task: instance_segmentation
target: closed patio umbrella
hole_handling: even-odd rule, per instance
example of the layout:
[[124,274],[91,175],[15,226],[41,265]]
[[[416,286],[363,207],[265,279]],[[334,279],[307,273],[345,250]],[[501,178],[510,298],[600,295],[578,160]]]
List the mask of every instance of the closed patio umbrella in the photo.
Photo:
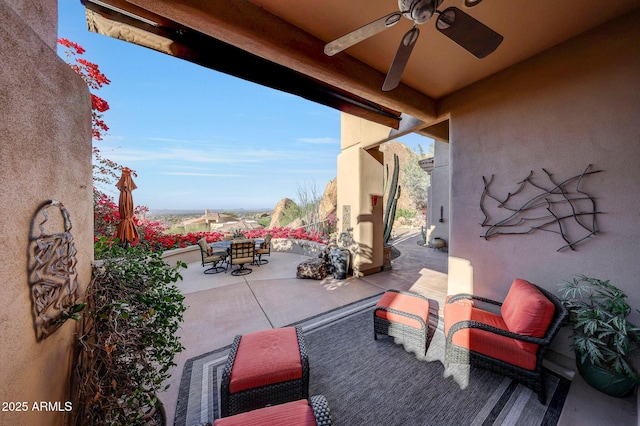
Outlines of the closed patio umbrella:
[[139,235],[137,230],[133,221],[134,213],[134,208],[132,195],[132,191],[137,188],[131,177],[131,170],[127,167],[123,168],[121,177],[116,186],[120,191],[119,202],[119,208],[120,222],[117,229],[116,236],[118,239],[126,245],[139,239]]

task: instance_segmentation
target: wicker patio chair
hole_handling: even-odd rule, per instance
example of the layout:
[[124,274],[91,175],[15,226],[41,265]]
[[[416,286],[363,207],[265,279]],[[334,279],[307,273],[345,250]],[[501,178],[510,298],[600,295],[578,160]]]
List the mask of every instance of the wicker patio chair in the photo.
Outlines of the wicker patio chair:
[[205,239],[201,238],[198,242],[200,248],[201,254],[201,261],[203,267],[208,264],[212,266],[204,271],[205,274],[213,274],[221,272],[224,270],[226,271],[226,267],[221,266],[227,261],[227,253],[226,249],[214,248],[209,247]]
[[386,335],[394,337],[397,342],[403,344],[406,350],[415,352],[420,355],[425,355],[427,350],[429,309],[430,309],[429,299],[414,292],[391,289],[386,291],[377,304],[373,312],[374,324],[374,339],[378,340],[378,335]]
[[239,265],[239,267],[231,271],[231,275],[245,275],[251,273],[252,269],[246,267],[243,265],[253,263],[255,252],[255,242],[251,239],[245,239],[241,240],[235,240],[231,242],[230,251],[230,260],[229,262],[230,266]]
[[[542,366],[543,357],[555,336],[568,318],[568,312],[556,296],[545,290],[524,280],[515,279],[504,303],[469,294],[461,294],[448,297],[444,309],[444,322],[446,337],[445,367],[452,363],[466,363],[488,369],[512,378],[530,388],[538,394],[539,401],[545,405],[546,400],[544,379],[545,373]],[[479,301],[500,308],[500,314],[484,310],[476,307]]]

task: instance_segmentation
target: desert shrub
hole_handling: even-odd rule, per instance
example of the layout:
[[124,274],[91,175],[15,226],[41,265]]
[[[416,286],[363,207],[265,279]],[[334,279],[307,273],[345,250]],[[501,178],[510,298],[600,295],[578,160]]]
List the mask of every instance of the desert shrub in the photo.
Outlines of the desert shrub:
[[412,219],[416,217],[417,213],[415,210],[405,209],[399,208],[396,213],[396,218],[403,217],[407,219]]

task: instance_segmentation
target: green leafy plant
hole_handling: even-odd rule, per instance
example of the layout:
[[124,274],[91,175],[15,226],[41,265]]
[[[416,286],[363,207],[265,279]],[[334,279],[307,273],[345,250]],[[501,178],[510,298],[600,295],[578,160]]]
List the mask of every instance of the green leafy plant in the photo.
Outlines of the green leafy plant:
[[415,210],[406,209],[398,208],[396,213],[396,217],[403,217],[407,219],[412,219],[416,217],[417,213]]
[[76,392],[78,400],[76,424],[107,425],[153,425],[154,416],[161,404],[156,396],[158,392],[166,389],[162,383],[170,377],[169,370],[174,365],[174,356],[184,349],[176,333],[183,318],[185,307],[183,303],[184,297],[174,283],[182,278],[178,270],[186,265],[181,261],[174,268],[163,261],[158,253],[132,247],[118,252],[121,257],[106,258],[94,267],[92,280],[86,292],[87,307],[84,312],[76,360]]
[[287,226],[296,219],[304,217],[304,213],[303,209],[296,204],[292,203],[287,205],[283,212],[279,222],[279,226]]
[[263,227],[265,228],[269,226],[271,221],[271,217],[269,216],[265,217],[263,217],[258,220],[258,224]]
[[403,176],[401,180],[402,185],[413,204],[417,209],[421,210],[426,208],[426,197],[427,191],[430,181],[430,175],[426,173],[419,165],[419,159],[418,155],[410,155],[407,159],[402,168]]
[[640,340],[640,329],[626,319],[631,312],[631,308],[626,301],[627,295],[608,281],[602,280],[581,275],[577,275],[570,281],[565,281],[560,284],[561,299],[570,313],[570,322],[573,328],[572,341],[572,347],[583,363],[587,361],[606,370],[632,377],[637,381],[639,376],[630,362],[631,357],[636,354]]

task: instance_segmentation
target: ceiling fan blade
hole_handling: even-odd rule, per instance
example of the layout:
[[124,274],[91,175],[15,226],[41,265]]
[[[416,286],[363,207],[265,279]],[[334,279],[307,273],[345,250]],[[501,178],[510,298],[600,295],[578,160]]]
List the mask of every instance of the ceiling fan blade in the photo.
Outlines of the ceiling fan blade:
[[495,50],[503,40],[502,36],[493,30],[461,10],[454,7],[450,7],[441,12],[436,22],[436,27],[440,32],[471,53],[479,59],[484,58]]
[[360,42],[389,28],[397,23],[402,18],[402,13],[398,12],[394,12],[352,31],[341,37],[327,44],[324,49],[324,53],[329,56],[332,56]]
[[390,91],[397,87],[415,44],[419,35],[419,29],[415,26],[407,32],[403,37],[386,77],[382,89],[384,91]]

